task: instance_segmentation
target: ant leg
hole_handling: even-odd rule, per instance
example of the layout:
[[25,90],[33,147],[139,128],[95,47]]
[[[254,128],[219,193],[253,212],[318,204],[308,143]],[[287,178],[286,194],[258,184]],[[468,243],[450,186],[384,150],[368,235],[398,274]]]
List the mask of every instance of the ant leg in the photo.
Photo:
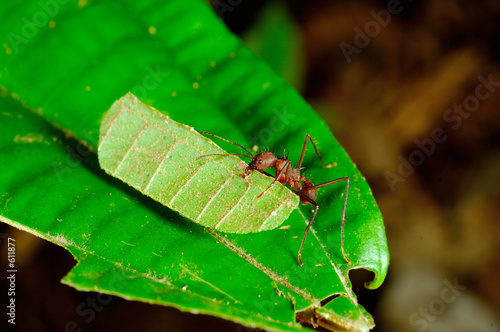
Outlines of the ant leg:
[[309,134],[306,134],[306,136],[302,151],[297,168],[300,169],[305,153],[308,141],[309,140],[310,140],[321,163],[323,167],[327,167],[323,162],[321,158],[321,155],[318,150],[312,138]]
[[282,169],[279,174],[276,174],[275,178],[271,184],[260,194],[256,197],[259,198],[261,198],[278,180],[287,169],[287,175],[290,167],[290,162],[291,161],[287,160],[284,167]]
[[213,156],[237,156],[253,158],[253,157],[247,155],[239,154],[208,154],[206,155],[202,155],[196,158],[195,161],[197,161],[203,158]]
[[347,256],[344,250],[344,235],[345,215],[348,198],[349,186],[349,178],[347,177],[343,177],[330,181],[326,182],[322,184],[316,185],[309,187],[307,187],[308,190],[321,188],[329,185],[343,181],[347,181],[346,185],[345,198],[342,213],[341,222],[342,220],[341,233],[341,247],[342,253],[346,261],[350,264],[351,262]]
[[301,258],[301,252],[307,236],[309,230],[314,220],[319,209],[319,205],[313,200],[307,196],[306,196],[300,192],[298,192],[298,195],[306,200],[310,203],[314,205],[315,205],[315,210],[311,219],[308,224],[304,233],[304,234],[298,254],[298,260],[301,267],[303,264]]

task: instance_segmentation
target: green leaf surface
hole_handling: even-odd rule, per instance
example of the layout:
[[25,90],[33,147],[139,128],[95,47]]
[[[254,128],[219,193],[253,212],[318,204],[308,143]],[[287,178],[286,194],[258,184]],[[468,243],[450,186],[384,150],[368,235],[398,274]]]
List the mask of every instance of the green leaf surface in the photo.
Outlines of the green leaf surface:
[[[301,329],[300,321],[364,332],[373,326],[372,318],[357,302],[348,279],[348,269],[363,268],[374,271],[375,277],[368,287],[376,288],[384,281],[388,265],[388,253],[382,218],[367,184],[325,125],[298,94],[229,32],[203,1],[121,1],[54,2],[48,7],[36,1],[11,1],[0,4],[1,26],[4,52],[0,54],[0,80],[3,90],[1,101],[0,206],[1,220],[63,246],[80,262],[62,281],[81,290],[95,290],[115,294],[126,298],[173,306],[186,311],[210,314],[251,326],[284,331]],[[352,264],[346,265],[340,250],[340,224],[344,187],[340,185],[325,187],[318,192],[319,212],[303,250],[304,267],[298,265],[296,256],[305,226],[312,213],[307,206],[294,211],[284,224],[290,228],[249,234],[223,234],[203,228],[108,175],[99,166],[96,155],[100,121],[105,111],[129,91],[178,122],[215,134],[249,147],[255,144],[290,151],[290,159],[297,162],[306,133],[313,135],[326,163],[335,163],[335,167],[323,170],[313,152],[308,151],[304,160],[305,173],[316,185],[338,177],[350,176],[351,185],[346,217],[345,248]],[[233,145],[222,145],[225,150],[238,153]],[[339,295],[329,303],[320,302],[332,295]]]
[[176,122],[168,117],[142,103],[133,94],[129,93],[113,104],[104,117],[101,126],[98,154],[101,167],[109,174],[120,179],[146,195],[200,224],[222,232],[237,233],[258,232],[273,229],[281,225],[297,207],[299,202],[298,196],[278,182],[259,199],[255,198],[268,187],[272,180],[259,172],[251,172],[248,177],[242,178],[248,165],[236,157],[211,156],[197,160],[200,156],[212,154],[225,154],[226,152],[190,127]]

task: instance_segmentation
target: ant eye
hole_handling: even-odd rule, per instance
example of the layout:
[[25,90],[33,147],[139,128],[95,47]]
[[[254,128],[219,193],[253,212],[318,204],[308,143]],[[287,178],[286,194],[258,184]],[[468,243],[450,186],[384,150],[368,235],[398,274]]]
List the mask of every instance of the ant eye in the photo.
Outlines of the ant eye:
[[259,164],[262,164],[263,162],[262,158],[261,160],[260,158],[258,161]]

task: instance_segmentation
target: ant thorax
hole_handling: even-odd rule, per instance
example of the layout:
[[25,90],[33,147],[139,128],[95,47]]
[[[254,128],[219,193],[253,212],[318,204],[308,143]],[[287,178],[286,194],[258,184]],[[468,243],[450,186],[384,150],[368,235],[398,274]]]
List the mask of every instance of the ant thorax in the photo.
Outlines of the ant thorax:
[[302,188],[302,183],[301,185],[302,178],[300,174],[300,170],[296,168],[292,168],[290,165],[290,161],[286,158],[280,158],[275,161],[274,166],[276,170],[276,174],[279,174],[288,164],[289,170],[285,170],[281,176],[278,181],[282,183],[285,183],[292,188],[300,191]]

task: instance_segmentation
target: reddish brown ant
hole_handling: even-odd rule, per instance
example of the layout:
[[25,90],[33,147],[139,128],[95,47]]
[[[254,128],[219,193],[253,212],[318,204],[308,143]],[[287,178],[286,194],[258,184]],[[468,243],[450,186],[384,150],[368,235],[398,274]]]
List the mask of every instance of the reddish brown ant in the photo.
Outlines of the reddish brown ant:
[[276,171],[276,175],[273,181],[257,198],[261,197],[278,181],[289,186],[300,198],[302,205],[312,204],[316,207],[312,217],[307,226],[304,234],[298,254],[298,261],[302,266],[301,253],[306,237],[319,209],[319,205],[315,200],[317,196],[317,189],[323,187],[342,181],[347,181],[346,188],[345,197],[341,220],[342,221],[341,232],[341,247],[342,253],[347,262],[351,263],[344,251],[344,233],[345,215],[348,197],[349,185],[349,177],[338,178],[318,185],[313,185],[312,181],[300,174],[302,162],[304,157],[308,141],[312,143],[316,153],[323,167],[330,167],[324,165],[319,152],[311,136],[307,133],[297,168],[291,168],[291,162],[288,158],[288,154],[280,158],[276,157],[274,153],[267,151],[254,156],[250,151],[241,145],[208,132],[199,131],[199,133],[206,134],[217,138],[237,146],[248,152],[249,155],[241,154],[209,154],[200,156],[196,160],[210,156],[239,156],[251,158],[252,160],[246,168],[244,177],[249,176],[252,171],[255,170],[267,175],[271,176],[263,171],[269,168],[274,167]]

